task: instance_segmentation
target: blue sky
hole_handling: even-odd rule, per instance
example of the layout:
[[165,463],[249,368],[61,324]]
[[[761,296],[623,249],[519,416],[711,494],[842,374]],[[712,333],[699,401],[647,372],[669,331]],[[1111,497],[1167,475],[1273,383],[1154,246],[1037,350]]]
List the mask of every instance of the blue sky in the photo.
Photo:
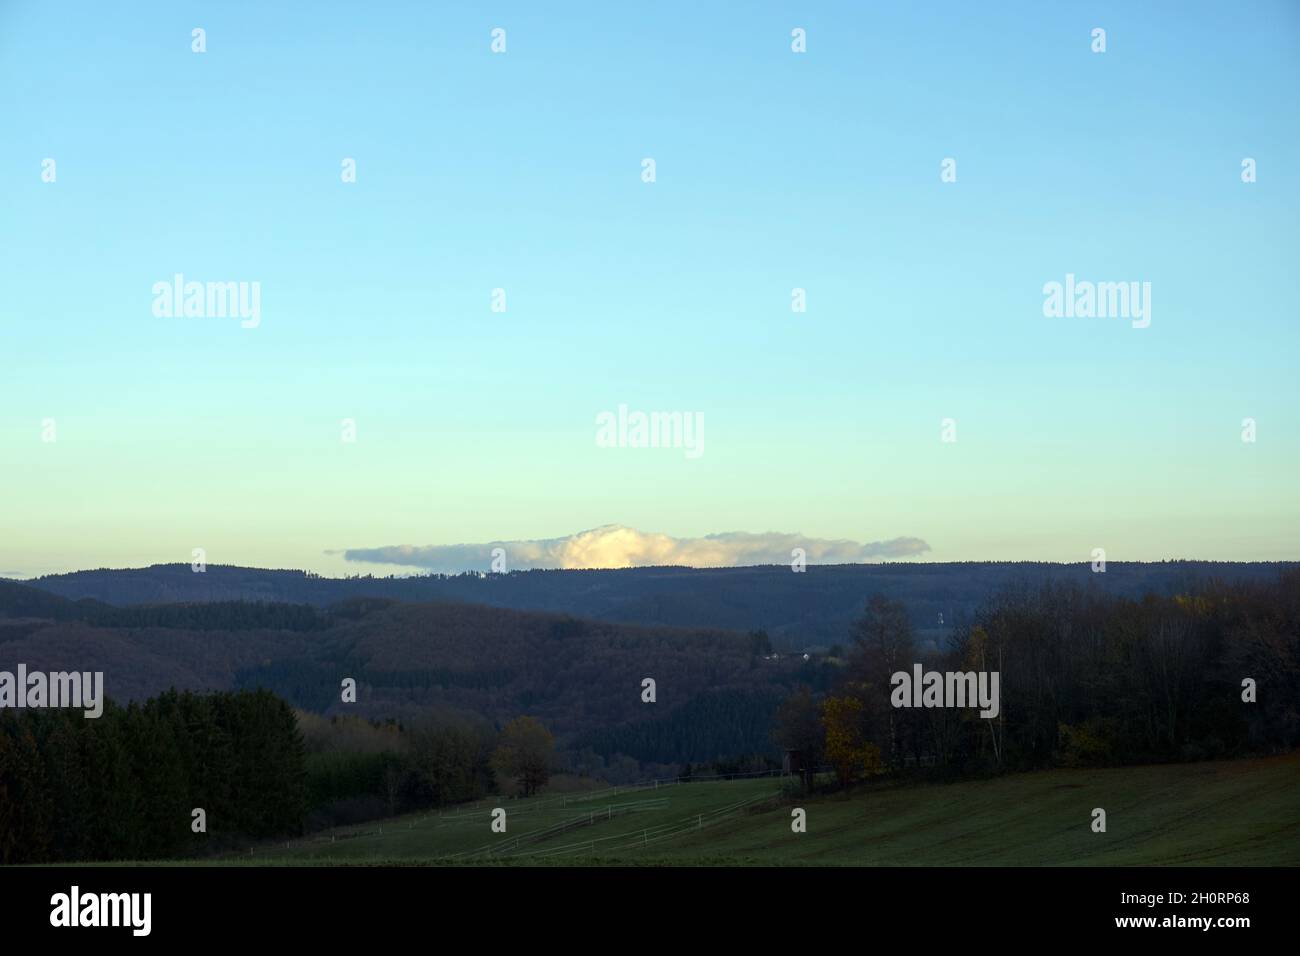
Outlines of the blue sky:
[[[722,532],[782,532],[866,542],[916,536],[930,545],[922,560],[1085,559],[1099,546],[1113,559],[1294,559],[1300,534],[1296,282],[1299,154],[1300,4],[916,3],[553,5],[135,3],[129,13],[99,3],[0,3],[0,214],[3,218],[0,574],[187,560],[201,546],[211,562],[359,571],[339,550],[554,538],[612,523],[686,539]],[[595,446],[595,416],[618,407],[697,412],[707,421],[705,453]],[[1043,317],[1043,284],[1065,278],[1151,282],[1152,322]],[[261,325],[243,330],[236,318],[155,317],[151,288],[179,272],[194,280],[260,282]],[[1257,160],[1258,182],[1241,182],[1242,158]],[[940,442],[941,419],[956,419],[957,442]],[[206,29],[207,53],[191,53],[192,28]],[[807,289],[807,312],[790,311],[793,287]],[[807,30],[807,53],[790,52],[794,27]],[[506,289],[507,312],[490,311],[491,289]],[[340,442],[341,419],[356,420],[357,442]],[[957,182],[939,181],[944,158],[957,159]],[[494,27],[506,29],[507,53],[490,52]],[[343,158],[356,159],[357,182],[340,182]],[[1107,30],[1106,53],[1091,52],[1093,27]],[[1240,440],[1244,417],[1257,420],[1257,441]],[[656,160],[656,182],[641,181],[642,158]],[[56,159],[57,181],[41,181],[43,159]]]

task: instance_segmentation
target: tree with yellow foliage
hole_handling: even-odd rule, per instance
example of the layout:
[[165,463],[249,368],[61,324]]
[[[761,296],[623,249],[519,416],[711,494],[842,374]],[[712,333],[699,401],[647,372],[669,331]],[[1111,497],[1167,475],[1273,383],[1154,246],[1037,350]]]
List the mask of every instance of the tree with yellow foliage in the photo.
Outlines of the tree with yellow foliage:
[[860,776],[869,776],[881,772],[881,753],[878,747],[866,739],[863,702],[857,698],[828,696],[822,703],[821,721],[825,731],[825,756],[835,769],[841,785],[851,784]]

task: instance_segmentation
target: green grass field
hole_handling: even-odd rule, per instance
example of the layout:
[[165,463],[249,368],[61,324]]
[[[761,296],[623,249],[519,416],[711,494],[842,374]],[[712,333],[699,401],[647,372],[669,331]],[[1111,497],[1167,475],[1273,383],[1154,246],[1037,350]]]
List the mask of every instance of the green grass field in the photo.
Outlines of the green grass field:
[[[860,787],[853,792],[811,797],[782,793],[779,779],[684,784],[526,800],[493,800],[452,812],[402,817],[322,834],[285,845],[257,847],[251,855],[221,862],[289,865],[413,863],[457,864],[804,865],[1300,865],[1300,754],[1277,758],[1095,770],[1056,770],[951,784]],[[489,826],[494,805],[507,809],[507,833],[494,835]],[[807,811],[807,833],[791,831],[791,810],[798,805]],[[1107,833],[1094,833],[1089,826],[1095,806],[1107,811]]]

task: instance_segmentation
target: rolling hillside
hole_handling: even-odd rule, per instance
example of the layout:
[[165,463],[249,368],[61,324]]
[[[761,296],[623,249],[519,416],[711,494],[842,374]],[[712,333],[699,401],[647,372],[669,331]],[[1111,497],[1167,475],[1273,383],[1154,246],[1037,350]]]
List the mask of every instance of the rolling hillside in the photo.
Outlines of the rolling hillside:
[[[418,815],[333,831],[283,845],[263,845],[242,862],[305,864],[411,863],[612,864],[866,865],[871,866],[1020,866],[1299,865],[1300,856],[1300,753],[1285,757],[1094,770],[1053,770],[943,785],[861,788],[852,793],[807,797],[782,790],[780,778],[694,783],[512,801],[492,800],[444,814]],[[497,805],[507,809],[507,833],[490,832],[490,812]],[[1095,807],[1108,811],[1107,833],[1093,833],[1089,825]],[[791,807],[807,810],[807,833],[791,832]]]
[[[321,611],[302,605],[219,603],[118,608],[96,603],[72,602],[13,582],[0,583],[0,670],[22,663],[34,671],[103,671],[107,695],[122,704],[175,688],[199,691],[267,688],[303,710],[415,721],[431,712],[464,714],[499,725],[526,712],[543,720],[564,745],[606,746],[649,760],[657,755],[637,751],[637,740],[657,740],[646,726],[661,721],[672,739],[663,759],[700,760],[772,750],[769,722],[779,700],[797,680],[822,685],[833,665],[791,657],[767,660],[752,636],[723,630],[645,627],[450,602],[412,604],[358,599]],[[344,706],[339,696],[343,678],[357,681],[357,701]],[[641,701],[642,679],[655,679],[658,695],[653,707]]]

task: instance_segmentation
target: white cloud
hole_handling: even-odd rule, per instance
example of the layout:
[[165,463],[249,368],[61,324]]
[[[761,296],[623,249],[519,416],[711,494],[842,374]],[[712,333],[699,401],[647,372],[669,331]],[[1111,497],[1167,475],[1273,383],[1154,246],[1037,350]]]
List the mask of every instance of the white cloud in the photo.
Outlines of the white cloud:
[[680,538],[658,533],[647,533],[619,525],[608,525],[560,538],[525,541],[498,541],[476,544],[437,545],[420,547],[405,545],[343,551],[347,561],[397,565],[441,572],[490,569],[493,548],[505,549],[507,569],[557,568],[562,569],[635,567],[677,565],[696,567],[729,567],[791,563],[793,548],[803,548],[809,564],[859,563],[873,560],[912,557],[930,550],[926,541],[907,537],[864,543],[841,539],[816,539],[796,534],[728,532],[693,538]]

